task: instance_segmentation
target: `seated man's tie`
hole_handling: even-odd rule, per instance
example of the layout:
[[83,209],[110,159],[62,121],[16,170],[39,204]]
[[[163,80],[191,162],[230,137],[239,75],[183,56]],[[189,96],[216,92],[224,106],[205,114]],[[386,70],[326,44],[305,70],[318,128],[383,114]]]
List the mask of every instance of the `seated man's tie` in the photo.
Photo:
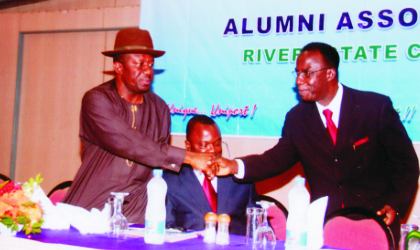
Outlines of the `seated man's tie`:
[[212,209],[213,213],[217,214],[217,194],[214,189],[214,188],[211,183],[207,178],[204,178],[203,186],[202,186],[207,199]]

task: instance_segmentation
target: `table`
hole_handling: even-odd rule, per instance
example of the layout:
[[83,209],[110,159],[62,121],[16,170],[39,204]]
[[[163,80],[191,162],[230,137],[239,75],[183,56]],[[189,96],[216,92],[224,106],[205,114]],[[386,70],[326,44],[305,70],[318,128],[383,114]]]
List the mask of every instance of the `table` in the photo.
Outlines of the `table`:
[[[49,249],[65,249],[57,246],[74,246],[97,249],[113,250],[120,249],[133,249],[156,250],[165,249],[188,250],[205,250],[222,249],[226,250],[241,249],[252,249],[252,247],[245,246],[245,236],[230,235],[230,244],[223,246],[215,244],[207,244],[203,242],[203,238],[197,238],[171,243],[165,243],[161,245],[153,245],[144,243],[144,238],[129,238],[125,240],[119,240],[105,236],[107,235],[95,235],[91,234],[85,235],[80,234],[78,230],[74,228],[70,228],[70,230],[56,230],[42,229],[42,234],[31,235],[30,241],[26,241],[28,245],[28,248],[19,248],[22,249],[34,249],[28,244],[34,241],[54,244],[57,248],[47,248]],[[275,250],[284,250],[284,241],[277,241]],[[28,238],[23,232],[19,232],[15,237],[22,238]],[[334,249],[326,247],[322,249]],[[55,245],[56,244],[63,244],[61,245]],[[48,244],[49,247],[52,245]],[[46,247],[42,249],[47,249]]]

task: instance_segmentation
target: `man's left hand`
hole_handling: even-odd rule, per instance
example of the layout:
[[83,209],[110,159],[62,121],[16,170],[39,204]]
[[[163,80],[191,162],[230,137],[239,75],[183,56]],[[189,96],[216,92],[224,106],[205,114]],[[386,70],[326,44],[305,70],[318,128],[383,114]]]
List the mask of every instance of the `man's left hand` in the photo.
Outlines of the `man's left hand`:
[[385,205],[383,208],[378,211],[377,210],[377,215],[381,216],[381,215],[385,214],[385,218],[383,219],[387,226],[390,226],[393,222],[397,214],[397,212],[392,208],[388,205]]

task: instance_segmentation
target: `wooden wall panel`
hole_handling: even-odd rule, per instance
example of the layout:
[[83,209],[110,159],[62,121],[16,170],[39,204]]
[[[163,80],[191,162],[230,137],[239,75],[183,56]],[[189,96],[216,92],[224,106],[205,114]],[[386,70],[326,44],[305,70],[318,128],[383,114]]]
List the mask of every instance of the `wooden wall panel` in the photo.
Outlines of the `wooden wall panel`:
[[20,14],[14,13],[0,15],[0,53],[1,57],[0,64],[0,98],[1,102],[0,109],[0,173],[10,176],[10,165],[12,146],[13,118],[15,97],[15,95],[18,54],[19,32],[19,22]]
[[115,7],[115,0],[48,0],[48,1],[22,6],[21,5],[20,11],[33,11],[34,9],[38,10],[40,9],[50,11],[61,10],[84,9],[98,8]]
[[[44,1],[36,3],[24,5],[3,10],[0,11],[1,12],[23,12],[46,11],[69,10],[79,9],[100,8],[114,7],[125,5],[134,5],[139,5],[139,0],[133,1],[109,0],[47,0],[49,1]],[[134,3],[137,1],[137,4]]]
[[84,10],[63,11],[41,12],[36,12],[26,13],[22,14],[21,32],[40,31],[70,30],[75,29],[97,29],[103,27],[103,9],[86,9]]
[[123,27],[138,27],[139,25],[140,11],[140,7],[138,6],[127,6],[129,7],[109,8],[104,9],[104,27],[114,27],[118,28]]
[[105,46],[106,31],[100,32],[78,32],[29,34],[25,35],[23,56],[22,87],[19,120],[16,169],[16,180],[24,181],[40,172],[44,178],[43,188],[47,192],[55,185],[64,180],[72,180],[80,165],[81,142],[78,136],[79,128],[79,116],[82,96],[88,90],[102,83],[103,75],[104,56],[100,53]]
[[[113,58],[104,56],[105,59],[104,64],[104,77],[103,82],[105,82],[115,78],[113,63]],[[104,51],[113,50],[114,48],[114,44],[117,32],[119,32],[116,30],[114,31],[108,31],[107,34],[105,42],[105,47]]]
[[141,0],[116,0],[116,6],[129,6],[140,5]]

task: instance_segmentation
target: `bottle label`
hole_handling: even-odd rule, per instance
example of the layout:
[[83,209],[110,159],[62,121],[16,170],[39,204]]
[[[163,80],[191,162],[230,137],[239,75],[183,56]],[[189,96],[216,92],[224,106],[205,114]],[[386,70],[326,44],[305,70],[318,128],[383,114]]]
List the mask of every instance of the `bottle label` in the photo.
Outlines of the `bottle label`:
[[165,221],[156,221],[146,220],[145,227],[145,233],[148,234],[154,234],[163,235],[165,231]]
[[307,240],[307,232],[295,231],[293,231],[287,230],[286,235],[286,241],[285,245],[290,246],[306,246]]

